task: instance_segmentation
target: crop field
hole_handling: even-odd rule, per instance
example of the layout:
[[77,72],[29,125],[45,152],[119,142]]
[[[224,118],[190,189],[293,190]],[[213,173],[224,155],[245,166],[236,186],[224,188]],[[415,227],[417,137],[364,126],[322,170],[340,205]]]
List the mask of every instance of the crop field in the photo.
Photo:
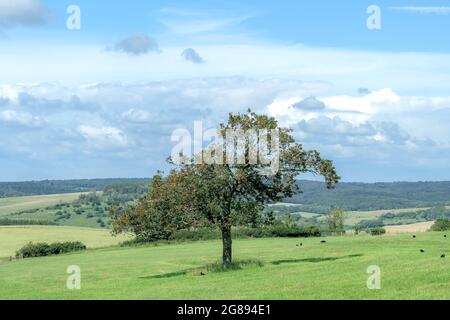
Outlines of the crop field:
[[40,209],[55,205],[62,203],[68,203],[73,201],[78,198],[81,193],[72,193],[68,194],[45,195],[35,196],[16,197],[4,198],[0,198],[0,217],[23,211],[34,209]]
[[[326,238],[327,243],[321,243],[319,238],[297,239],[251,239],[234,241],[235,258],[243,260],[250,259],[260,261],[262,265],[247,266],[237,270],[223,272],[203,271],[205,266],[218,260],[221,253],[221,241],[211,241],[136,247],[113,247],[57,256],[0,262],[0,299],[189,299],[450,299],[450,240],[441,233],[428,232],[419,234],[414,238],[409,234],[379,236],[350,236]],[[67,268],[73,265],[79,266],[81,271],[81,290],[70,290],[66,288]],[[368,290],[368,266],[378,266],[381,271],[381,290]],[[449,258],[440,258],[444,254]],[[296,246],[301,242],[303,246]]]
[[387,233],[395,234],[398,233],[415,233],[426,232],[430,230],[434,223],[434,221],[430,221],[432,222],[424,222],[412,224],[393,226],[389,226],[385,227]]

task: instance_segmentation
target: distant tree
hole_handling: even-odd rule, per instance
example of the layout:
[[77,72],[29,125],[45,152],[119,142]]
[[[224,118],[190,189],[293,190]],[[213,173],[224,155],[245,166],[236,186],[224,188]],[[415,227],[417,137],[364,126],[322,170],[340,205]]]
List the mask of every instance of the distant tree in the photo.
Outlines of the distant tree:
[[359,235],[359,234],[361,231],[361,227],[359,223],[356,223],[354,227],[355,235]]
[[386,234],[386,229],[385,229],[381,227],[373,227],[375,228],[370,228],[366,230],[367,232],[373,236],[378,236]]
[[346,214],[345,210],[341,209],[335,209],[331,211],[330,212],[327,217],[327,220],[330,231],[331,231],[338,234],[342,234],[346,231],[344,227]]
[[[196,161],[198,154],[182,164],[177,164],[167,177],[160,173],[154,177],[150,187],[150,192],[135,205],[126,209],[116,208],[111,211],[114,233],[130,231],[138,237],[154,239],[169,237],[177,230],[205,225],[219,226],[222,234],[223,250],[223,265],[232,263],[232,244],[231,229],[233,225],[255,224],[259,219],[259,214],[267,203],[273,203],[292,196],[299,191],[295,178],[302,173],[313,173],[324,177],[326,186],[331,189],[340,179],[331,161],[322,159],[318,151],[307,151],[299,144],[295,142],[291,129],[279,127],[277,120],[263,115],[257,115],[249,110],[249,113],[230,115],[227,123],[221,125],[219,135],[225,141],[228,130],[240,130],[244,132],[255,130],[262,132],[278,131],[279,140],[278,152],[269,154],[278,157],[279,169],[274,172],[268,172],[265,164],[260,161],[256,163],[249,161],[249,156],[257,141],[249,139],[241,151],[246,161],[240,164],[220,163],[208,164],[204,162],[200,163]],[[226,157],[225,151],[211,146],[202,152],[213,156]],[[169,159],[170,163],[175,164],[173,159]],[[272,141],[267,141],[270,146]]]

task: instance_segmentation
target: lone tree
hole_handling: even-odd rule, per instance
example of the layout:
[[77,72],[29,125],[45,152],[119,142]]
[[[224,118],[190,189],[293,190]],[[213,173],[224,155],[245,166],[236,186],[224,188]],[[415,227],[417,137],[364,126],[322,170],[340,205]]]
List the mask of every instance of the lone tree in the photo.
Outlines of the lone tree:
[[[223,244],[223,265],[232,263],[232,226],[258,223],[259,215],[265,204],[279,201],[300,191],[295,180],[299,174],[308,173],[323,176],[327,187],[332,188],[340,179],[331,161],[323,159],[317,151],[307,151],[299,144],[295,142],[291,129],[280,128],[276,119],[263,115],[258,115],[250,111],[244,114],[230,114],[228,122],[221,125],[218,135],[218,141],[201,152],[188,159],[185,155],[179,155],[185,160],[181,163],[169,157],[169,162],[176,166],[166,177],[160,172],[152,180],[149,193],[135,205],[126,209],[116,208],[111,211],[114,233],[132,232],[139,238],[149,240],[168,239],[178,230],[206,226],[217,226],[221,229]],[[260,159],[255,162],[255,151],[259,148]],[[263,160],[261,149],[267,151]],[[230,140],[230,132],[236,135]],[[270,162],[272,169],[267,169]]]
[[346,214],[345,210],[341,209],[334,209],[332,210],[331,210],[327,217],[327,221],[329,226],[330,231],[338,234],[341,235],[345,233],[345,222]]

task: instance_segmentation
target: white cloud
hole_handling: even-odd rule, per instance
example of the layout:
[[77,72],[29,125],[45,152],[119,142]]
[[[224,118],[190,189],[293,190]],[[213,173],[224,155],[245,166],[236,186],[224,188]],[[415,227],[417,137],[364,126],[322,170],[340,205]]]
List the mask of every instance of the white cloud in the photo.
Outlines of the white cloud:
[[19,124],[24,126],[28,126],[35,127],[43,125],[44,121],[44,120],[27,112],[22,112],[14,110],[2,110],[4,111],[0,111],[0,121],[2,121],[8,123]]
[[48,11],[41,0],[0,0],[0,27],[6,28],[10,28],[18,26],[33,26],[40,25],[45,23],[48,16]]
[[[183,128],[192,129],[194,120],[203,120],[205,128],[213,128],[227,118],[228,112],[243,112],[249,107],[259,113],[263,112],[276,117],[282,125],[292,127],[297,138],[307,148],[317,149],[328,158],[353,162],[369,168],[376,162],[383,162],[390,166],[401,166],[405,163],[422,168],[447,168],[445,163],[450,157],[450,125],[450,96],[410,96],[399,93],[389,88],[374,90],[363,96],[353,89],[354,95],[333,95],[330,86],[321,82],[307,82],[276,78],[261,80],[238,77],[206,78],[153,82],[138,84],[104,83],[78,86],[63,86],[53,83],[25,85],[0,85],[0,97],[8,101],[0,107],[0,134],[10,137],[8,144],[0,142],[0,155],[6,154],[22,158],[45,159],[51,164],[59,163],[61,168],[75,166],[80,161],[102,166],[113,175],[120,171],[125,175],[148,175],[154,170],[164,168],[164,161],[171,151],[170,136],[174,129]],[[314,100],[315,108],[295,108],[304,100]],[[44,125],[36,126],[39,118]],[[130,169],[129,162],[136,164]]]
[[139,110],[134,109],[130,109],[122,114],[122,118],[127,121],[134,123],[148,123],[153,122],[157,120],[157,116],[154,114],[148,111],[139,109]]
[[100,149],[104,149],[120,147],[125,147],[128,145],[128,141],[126,135],[119,129],[112,127],[106,126],[100,127],[85,125],[81,125],[78,129],[81,135],[86,139],[88,143]]
[[324,103],[325,107],[309,109],[295,107],[306,98],[301,96],[276,100],[267,107],[268,113],[278,118],[285,125],[294,128],[299,140],[323,150],[327,150],[331,153],[335,152],[344,157],[373,157],[373,159],[388,159],[392,161],[402,153],[402,157],[410,156],[412,161],[418,161],[425,155],[440,150],[446,153],[450,152],[450,145],[446,139],[450,134],[450,129],[444,124],[450,115],[450,96],[430,97],[401,96],[389,88],[369,92],[364,95],[350,96],[346,95],[321,97],[315,100]]

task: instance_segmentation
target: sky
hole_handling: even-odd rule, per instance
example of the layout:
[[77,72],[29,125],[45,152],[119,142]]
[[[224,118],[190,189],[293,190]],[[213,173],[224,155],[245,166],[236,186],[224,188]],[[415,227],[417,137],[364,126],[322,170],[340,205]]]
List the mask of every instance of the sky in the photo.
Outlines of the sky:
[[192,132],[195,121],[202,121],[205,128],[214,128],[227,119],[228,112],[242,112],[248,109],[275,117],[281,125],[292,128],[297,141],[309,149],[317,149],[324,157],[333,160],[344,181],[370,182],[393,181],[433,181],[450,180],[450,43],[450,0],[405,1],[401,0],[342,1],[330,0],[303,1],[295,0],[164,1],[48,0],[0,0],[0,135],[0,181],[122,177],[150,177],[159,169],[169,169],[165,161],[176,144],[170,139],[175,130],[185,128]]

